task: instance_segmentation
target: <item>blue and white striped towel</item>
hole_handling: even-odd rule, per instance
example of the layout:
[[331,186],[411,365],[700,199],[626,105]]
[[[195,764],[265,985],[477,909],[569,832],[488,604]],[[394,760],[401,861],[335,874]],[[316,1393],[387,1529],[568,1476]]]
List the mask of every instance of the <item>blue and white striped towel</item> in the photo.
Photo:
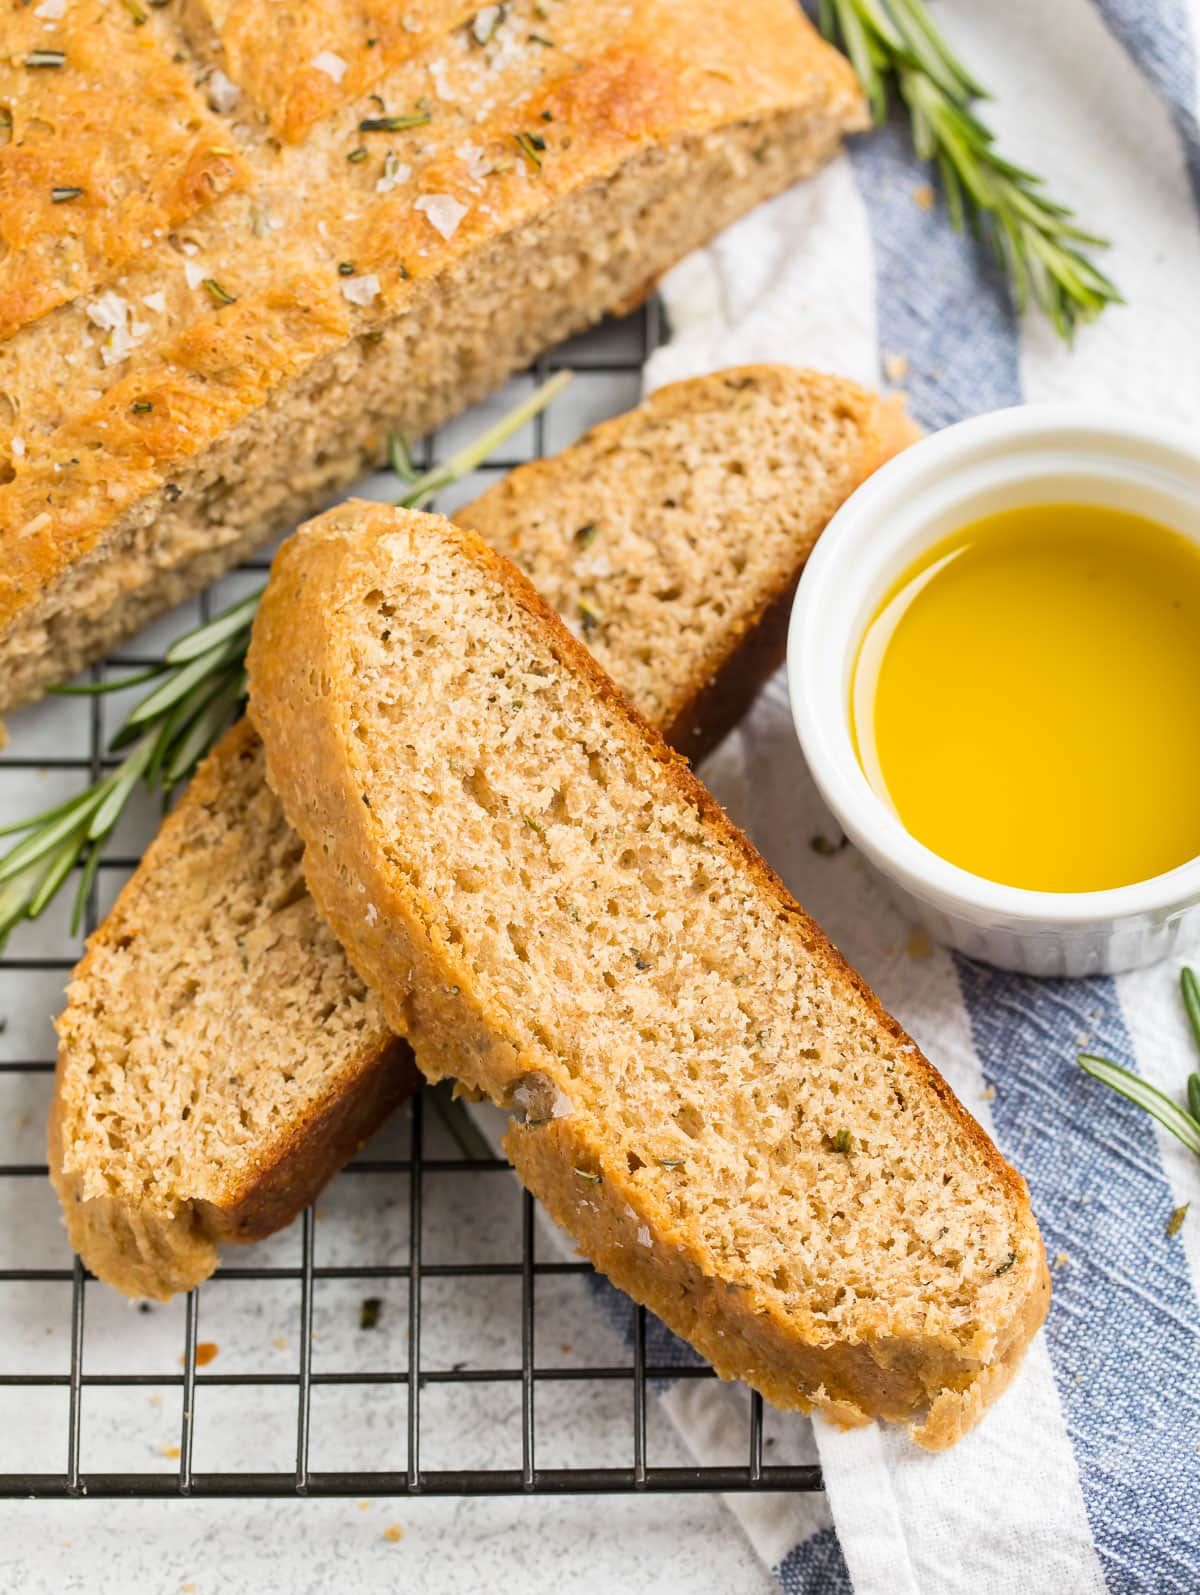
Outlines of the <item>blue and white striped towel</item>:
[[[704,773],[776,868],[942,1068],[958,1093],[1028,1179],[1051,1261],[1055,1292],[1048,1324],[1015,1385],[977,1431],[944,1457],[919,1455],[903,1436],[870,1428],[846,1435],[815,1425],[829,1501],[730,1502],[785,1592],[887,1594],[1200,1590],[1200,1165],[1139,1111],[1079,1074],[1073,1059],[1085,1043],[1178,1092],[1192,1056],[1171,965],[1113,979],[1045,983],[998,973],[915,943],[853,854],[816,857],[808,839],[828,824],[795,748],[781,679]],[[650,365],[651,384],[744,360],[779,359],[836,370],[870,383],[901,373],[915,417],[931,428],[998,406],[1068,398],[1112,402],[1200,426],[1200,145],[1196,119],[1200,0],[941,0],[937,20],[997,97],[987,111],[1007,153],[1036,170],[1114,245],[1104,262],[1129,301],[1083,331],[1070,353],[1038,317],[1015,322],[1003,287],[978,250],[916,196],[927,179],[895,129],[869,135],[821,176],[759,211],[672,273],[663,289],[675,337]],[[664,1398],[701,1453],[722,1434],[721,1391],[683,1383]],[[1177,1238],[1164,1231],[1171,1210],[1190,1199],[1194,1209]]]

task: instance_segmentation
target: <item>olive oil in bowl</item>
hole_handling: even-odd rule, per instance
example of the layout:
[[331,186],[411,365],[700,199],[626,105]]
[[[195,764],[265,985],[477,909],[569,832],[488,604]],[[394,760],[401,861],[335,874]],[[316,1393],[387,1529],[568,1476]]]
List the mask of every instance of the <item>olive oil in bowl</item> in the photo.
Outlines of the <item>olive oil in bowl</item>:
[[863,635],[853,675],[851,721],[856,751],[870,784],[914,838],[954,865],[1003,885],[1049,892],[1086,892],[1126,886],[1162,874],[1200,855],[1200,547],[1161,523],[1117,509],[1078,503],[1049,503],[1012,509],[968,524],[932,548],[893,586]]

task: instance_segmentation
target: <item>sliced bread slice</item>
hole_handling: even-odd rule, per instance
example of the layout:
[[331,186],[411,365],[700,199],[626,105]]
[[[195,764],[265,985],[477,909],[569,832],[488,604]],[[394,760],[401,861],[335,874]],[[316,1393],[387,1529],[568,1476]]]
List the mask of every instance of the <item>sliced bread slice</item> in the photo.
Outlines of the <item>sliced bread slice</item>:
[[708,795],[510,563],[444,518],[349,503],[311,522],[278,553],[250,646],[250,710],[265,744],[268,777],[305,844],[304,870],[317,905],[428,1077],[450,1076],[525,1115],[506,1142],[519,1176],[599,1268],[699,1349],[723,1376],[744,1378],[780,1407],[821,1408],[838,1422],[903,1419],[930,1448],[952,1443],[1008,1381],[1049,1302],[1044,1252],[1024,1185],[937,1074]]
[[[90,943],[68,991],[52,1117],[50,1163],[74,1247],[96,1275],[132,1295],[165,1297],[211,1274],[223,1241],[253,1241],[291,1221],[417,1081],[416,1068],[307,897],[299,862],[301,848],[264,780],[261,747],[245,722],[231,731],[203,767]],[[713,745],[779,658],[789,597],[811,545],[835,509],[870,470],[914,434],[898,407],[836,377],[760,365],[666,387],[633,412],[598,427],[559,456],[519,469],[458,515],[524,564],[545,594],[575,624],[643,711],[693,754]]]

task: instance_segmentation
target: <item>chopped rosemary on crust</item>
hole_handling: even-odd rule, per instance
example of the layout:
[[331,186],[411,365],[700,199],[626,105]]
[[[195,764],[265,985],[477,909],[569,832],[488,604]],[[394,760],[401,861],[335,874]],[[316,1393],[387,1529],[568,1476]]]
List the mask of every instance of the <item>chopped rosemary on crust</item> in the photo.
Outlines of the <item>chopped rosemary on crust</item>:
[[412,113],[374,116],[361,119],[358,125],[358,130],[364,133],[381,132],[396,132],[430,124],[432,118],[431,113],[427,111],[419,111]]

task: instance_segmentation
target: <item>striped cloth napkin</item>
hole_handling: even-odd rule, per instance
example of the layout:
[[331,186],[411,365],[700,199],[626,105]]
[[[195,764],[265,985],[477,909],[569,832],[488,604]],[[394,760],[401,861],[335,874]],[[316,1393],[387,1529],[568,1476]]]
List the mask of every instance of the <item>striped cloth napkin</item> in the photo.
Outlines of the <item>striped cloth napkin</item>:
[[[895,1431],[812,1428],[827,1482],[827,1499],[729,1502],[785,1592],[882,1594],[1200,1590],[1200,1165],[1138,1110],[1082,1075],[1073,1060],[1084,1045],[1115,1058],[1176,1093],[1196,1060],[1177,996],[1177,964],[1110,979],[1038,982],[969,963],[912,936],[851,851],[824,858],[809,843],[831,827],[796,750],[782,679],[774,681],[741,732],[711,760],[704,777],[776,868],[946,1074],[954,1089],[1029,1181],[1055,1287],[1049,1321],[1019,1379],[981,1427],[948,1454],[931,1459]],[[870,134],[818,178],[766,206],[675,270],[662,286],[674,337],[649,365],[650,385],[745,360],[786,360],[907,388],[913,414],[930,429],[1003,405],[1068,399],[1107,402],[1200,425],[1200,155],[1196,117],[1200,0],[1008,0],[1004,6],[945,0],[935,10],[951,41],[997,97],[987,112],[1006,154],[1037,171],[1114,245],[1103,262],[1127,297],[1066,350],[1039,317],[1015,321],[1003,285],[971,242],[953,234],[898,128]],[[663,1397],[700,1455],[718,1444],[725,1423],[722,1391],[683,1382]],[[1172,1210],[1191,1199],[1192,1213],[1174,1238],[1165,1229]],[[813,1444],[806,1420],[791,1421],[796,1455]]]

